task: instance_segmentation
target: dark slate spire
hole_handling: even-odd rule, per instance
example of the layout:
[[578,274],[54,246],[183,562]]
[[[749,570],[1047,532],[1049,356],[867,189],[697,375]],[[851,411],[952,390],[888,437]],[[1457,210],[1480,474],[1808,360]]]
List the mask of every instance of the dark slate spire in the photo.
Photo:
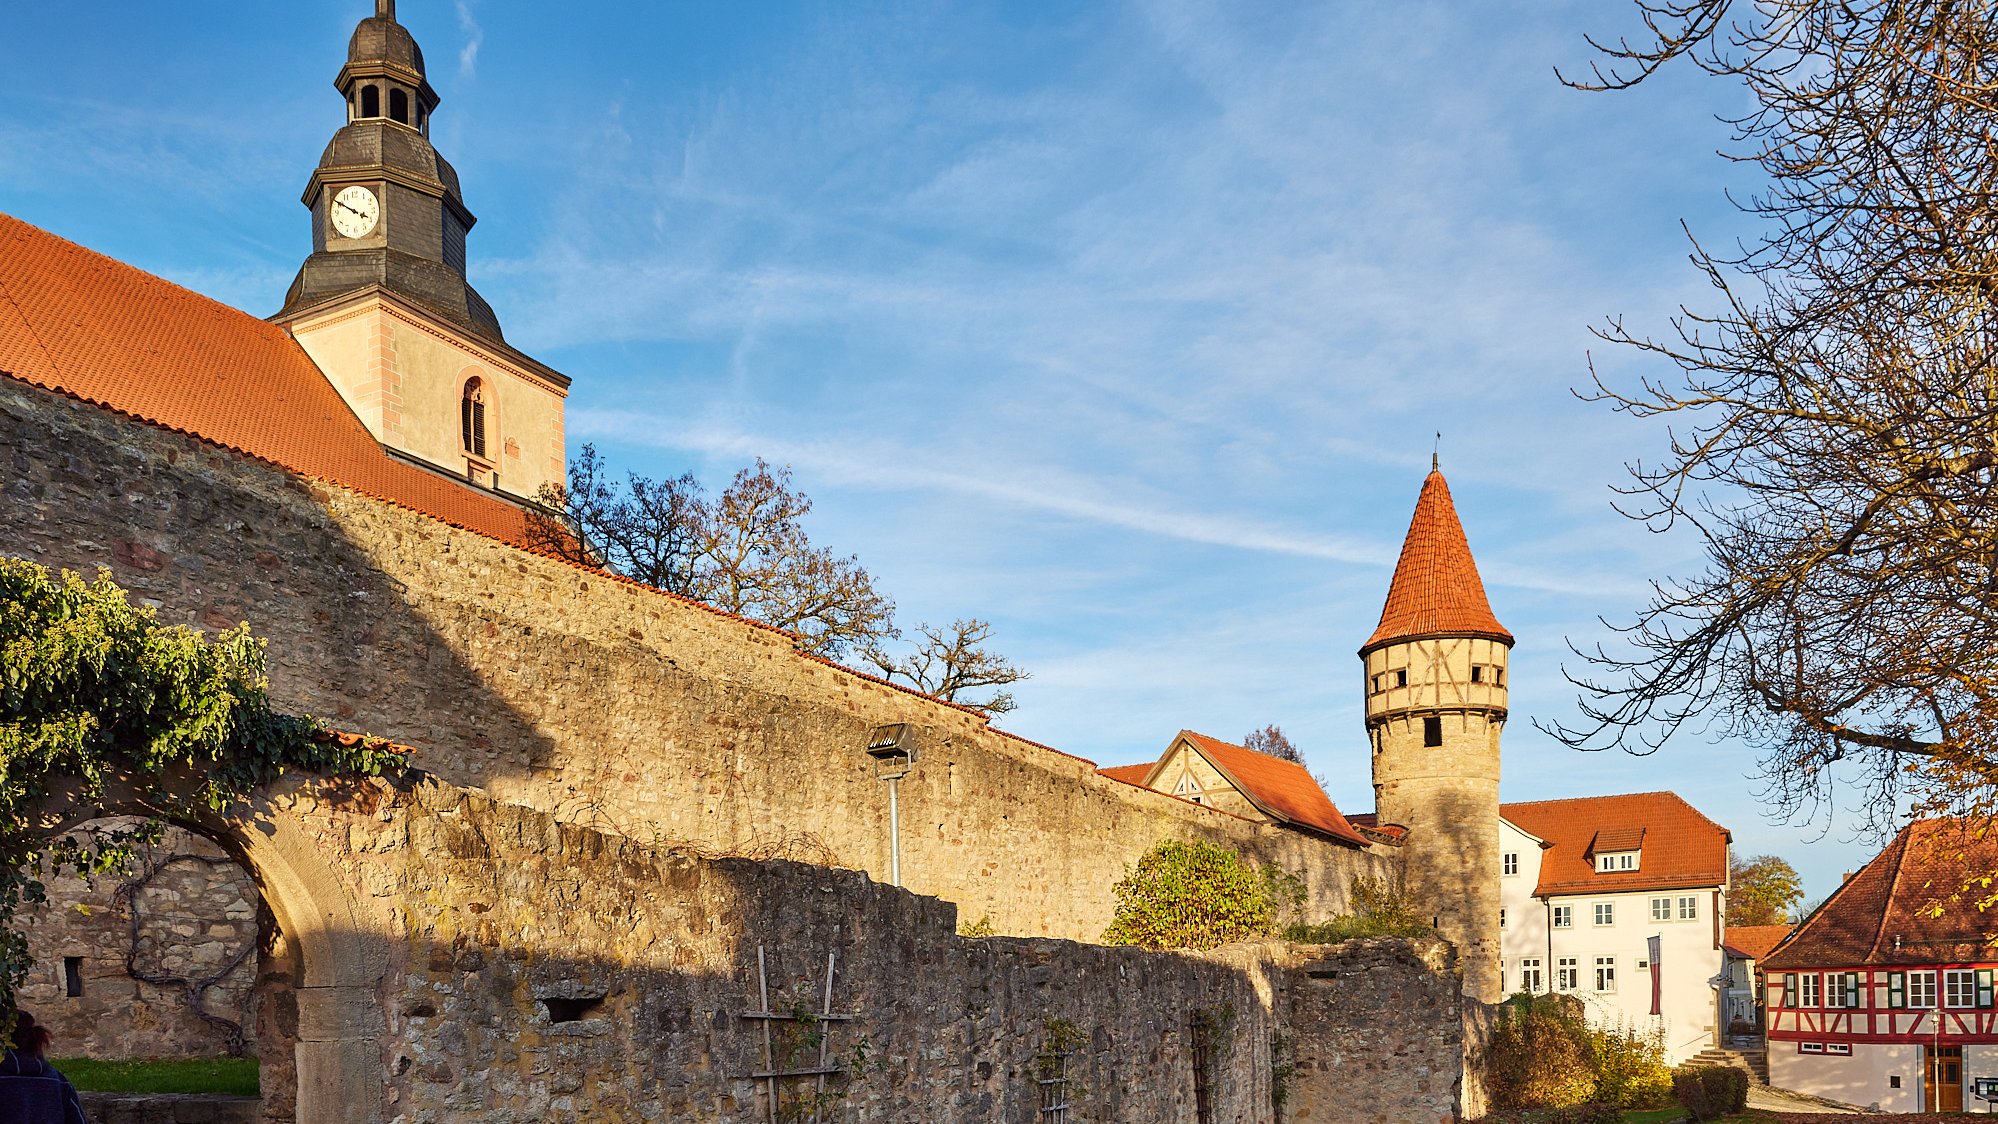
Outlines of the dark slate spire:
[[377,287],[426,307],[451,323],[495,340],[503,339],[496,315],[466,281],[466,234],[476,220],[463,202],[456,173],[428,142],[430,119],[440,99],[426,79],[423,55],[410,32],[396,21],[393,0],[376,0],[376,14],[359,22],[351,38],[346,62],[334,82],[346,103],[347,124],[334,135],[306,187],[302,200],[313,215],[313,250],[290,287],[280,319]]

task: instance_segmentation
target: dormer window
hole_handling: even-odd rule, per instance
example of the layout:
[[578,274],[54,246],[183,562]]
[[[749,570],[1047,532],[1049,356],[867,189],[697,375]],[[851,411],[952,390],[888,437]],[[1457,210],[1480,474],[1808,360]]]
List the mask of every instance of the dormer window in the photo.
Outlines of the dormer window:
[[466,382],[461,403],[461,432],[463,449],[468,454],[483,459],[487,456],[486,432],[487,424],[487,411],[486,392],[481,379],[473,378]]
[[1593,837],[1588,852],[1593,855],[1595,870],[1600,873],[1615,873],[1639,870],[1642,842],[1646,830],[1641,827],[1602,828]]
[[1632,871],[1639,869],[1640,851],[1623,851],[1622,852],[1600,853],[1596,855],[1596,870],[1602,873]]

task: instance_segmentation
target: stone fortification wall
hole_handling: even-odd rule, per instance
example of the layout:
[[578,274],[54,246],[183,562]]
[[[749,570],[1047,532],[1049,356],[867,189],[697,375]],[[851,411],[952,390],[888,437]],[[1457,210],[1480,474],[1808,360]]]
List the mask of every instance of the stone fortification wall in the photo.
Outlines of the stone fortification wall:
[[1095,939],[1110,920],[1112,883],[1160,837],[1207,838],[1302,875],[1316,916],[1343,911],[1353,874],[1394,874],[1393,853],[1358,851],[1098,777],[1089,763],[999,734],[977,716],[793,654],[788,638],[637,587],[522,552],[364,496],[296,479],[265,464],[0,378],[0,550],[89,573],[102,566],[169,620],[220,629],[247,619],[268,640],[273,691],[280,705],[415,746],[417,764],[452,783],[641,840],[690,845],[718,853],[796,856],[884,875],[888,868],[886,792],[861,750],[873,724],[908,721],[921,727],[922,758],[901,786],[902,875],[908,888],[957,902],[966,921],[988,920],[1001,933]]
[[[1284,1082],[1297,1119],[1395,1122],[1450,1118],[1459,1022],[1453,956],[1441,942],[1373,941],[1340,947],[1235,946],[1204,954],[1156,953],[1038,938],[959,938],[951,904],[875,884],[860,873],[785,861],[701,858],[558,822],[545,814],[439,784],[301,786],[281,804],[360,905],[350,922],[391,935],[393,950],[370,994],[378,998],[381,1120],[762,1122],[770,1070],[843,1069],[822,1091],[815,1075],[779,1078],[779,1119],[808,1119],[813,1097],[831,1120],[1040,1122],[1046,1075],[1060,1073],[1070,1121],[1191,1121],[1201,1096],[1214,1122],[1273,1124],[1280,1044],[1299,1042],[1300,1068]],[[824,1011],[830,972],[832,1019],[799,1018]]]
[[85,880],[71,875],[53,879],[48,887],[51,906],[23,913],[24,928],[36,966],[20,992],[20,1003],[53,1031],[56,1054],[101,1057],[189,1057],[251,1052],[255,1044],[254,990],[259,896],[247,873],[210,840],[171,828],[161,842],[143,849],[132,871]]

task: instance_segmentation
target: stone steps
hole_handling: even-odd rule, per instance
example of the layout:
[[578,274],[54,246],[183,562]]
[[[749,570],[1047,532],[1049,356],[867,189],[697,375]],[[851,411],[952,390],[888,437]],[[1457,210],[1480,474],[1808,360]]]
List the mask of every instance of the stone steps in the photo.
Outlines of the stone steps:
[[1745,1070],[1756,1083],[1767,1085],[1769,1077],[1766,1047],[1736,1049],[1710,1048],[1688,1059],[1687,1065],[1725,1066]]

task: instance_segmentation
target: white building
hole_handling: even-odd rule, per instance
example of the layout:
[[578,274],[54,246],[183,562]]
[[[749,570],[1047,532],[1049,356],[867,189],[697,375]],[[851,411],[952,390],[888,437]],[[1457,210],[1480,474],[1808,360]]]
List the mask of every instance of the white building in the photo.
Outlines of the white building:
[[1501,948],[1506,993],[1558,991],[1580,997],[1595,1023],[1661,1031],[1667,1060],[1675,1064],[1717,1043],[1719,1009],[1714,979],[1724,974],[1723,922],[1731,835],[1669,791],[1652,793],[1505,804],[1501,806]]

